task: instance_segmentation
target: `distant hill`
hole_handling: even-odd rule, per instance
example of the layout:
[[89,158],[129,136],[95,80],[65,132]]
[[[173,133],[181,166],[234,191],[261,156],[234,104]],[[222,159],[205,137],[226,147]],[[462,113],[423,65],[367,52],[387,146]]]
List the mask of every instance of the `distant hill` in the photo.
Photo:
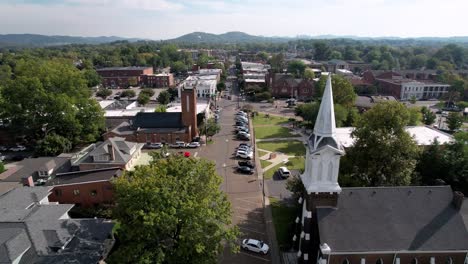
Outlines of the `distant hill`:
[[51,36],[35,34],[7,34],[3,35],[0,35],[0,47],[37,47],[52,46],[74,44],[97,44],[106,43],[125,40],[130,41],[136,41],[140,39],[125,38],[113,36],[89,37],[67,36]]
[[269,37],[250,35],[243,32],[229,32],[222,34],[216,34],[201,32],[193,32],[174,39],[167,40],[167,41],[179,43],[206,43],[217,44],[240,43],[252,43],[267,42],[280,43],[293,40],[304,39],[318,40],[321,39],[327,40],[338,39],[349,39],[357,41],[363,41],[373,43],[401,44],[402,45],[440,43],[451,43],[468,44],[468,36],[450,37],[424,37],[412,38],[390,37],[363,37],[348,35],[344,36],[332,35],[320,35],[316,36],[304,35],[299,35],[295,37]]
[[214,43],[218,44],[239,43],[245,43],[268,42],[286,42],[292,39],[291,38],[279,37],[267,37],[250,35],[246,33],[242,32],[229,32],[222,34],[216,34],[201,32],[193,32],[168,41],[174,42],[195,43]]

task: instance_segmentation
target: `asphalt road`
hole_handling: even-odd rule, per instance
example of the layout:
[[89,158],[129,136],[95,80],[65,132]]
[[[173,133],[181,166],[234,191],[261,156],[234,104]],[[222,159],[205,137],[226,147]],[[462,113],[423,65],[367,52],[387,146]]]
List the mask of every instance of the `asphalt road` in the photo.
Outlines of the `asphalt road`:
[[[244,238],[252,238],[262,240],[268,243],[268,238],[264,222],[263,198],[261,190],[261,182],[256,174],[252,175],[237,174],[236,169],[238,160],[234,156],[236,147],[242,142],[235,139],[233,131],[234,120],[233,118],[236,111],[237,103],[235,96],[232,100],[220,99],[217,104],[222,107],[219,122],[221,126],[221,131],[213,137],[214,143],[202,147],[199,151],[198,156],[212,160],[216,163],[216,168],[219,175],[223,177],[223,182],[220,188],[226,192],[231,203],[233,214],[232,223],[238,226],[242,234],[239,238],[239,243]],[[220,259],[220,263],[240,263],[244,264],[251,263],[270,263],[270,253],[263,255],[242,250],[236,254],[231,253],[227,247]]]

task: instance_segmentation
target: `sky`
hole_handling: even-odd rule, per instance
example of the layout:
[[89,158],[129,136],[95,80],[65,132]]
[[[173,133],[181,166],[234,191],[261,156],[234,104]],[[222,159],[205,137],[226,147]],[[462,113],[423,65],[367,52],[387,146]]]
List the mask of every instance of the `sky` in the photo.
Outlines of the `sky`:
[[391,36],[404,37],[429,37],[468,36],[468,0],[249,0],[32,0],[0,0],[0,34],[15,34],[28,33],[50,35],[93,36],[110,36],[133,37],[158,40],[173,38],[196,31],[219,34],[231,31],[241,31],[249,34],[267,36],[329,35],[373,37]]

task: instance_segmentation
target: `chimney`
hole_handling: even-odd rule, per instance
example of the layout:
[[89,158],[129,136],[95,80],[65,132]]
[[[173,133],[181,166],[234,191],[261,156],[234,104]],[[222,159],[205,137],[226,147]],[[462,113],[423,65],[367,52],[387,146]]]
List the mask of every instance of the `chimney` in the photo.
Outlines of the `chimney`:
[[114,161],[115,157],[114,149],[113,146],[111,142],[110,141],[108,145],[107,145],[109,156],[110,154],[110,161]]
[[457,210],[460,210],[462,206],[464,198],[464,194],[462,192],[456,191],[453,194],[453,198],[452,203]]
[[197,120],[197,102],[196,87],[184,87],[181,92],[182,121],[185,126],[190,129],[189,141],[190,140],[198,135]]
[[26,186],[32,187],[35,186],[34,181],[32,176],[26,176],[28,177],[23,177],[22,180],[23,185]]

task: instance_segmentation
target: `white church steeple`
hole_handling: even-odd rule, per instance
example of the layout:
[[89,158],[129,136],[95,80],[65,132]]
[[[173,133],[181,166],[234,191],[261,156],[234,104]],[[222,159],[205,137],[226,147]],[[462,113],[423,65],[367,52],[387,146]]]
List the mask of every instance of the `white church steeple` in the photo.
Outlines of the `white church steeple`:
[[306,159],[305,170],[301,177],[303,183],[308,193],[340,193],[341,189],[338,183],[339,162],[341,157],[345,154],[344,150],[340,143],[336,137],[336,128],[334,111],[332,87],[330,74],[327,79],[326,86],[323,95],[319,111],[314,128],[313,134],[309,138]]

